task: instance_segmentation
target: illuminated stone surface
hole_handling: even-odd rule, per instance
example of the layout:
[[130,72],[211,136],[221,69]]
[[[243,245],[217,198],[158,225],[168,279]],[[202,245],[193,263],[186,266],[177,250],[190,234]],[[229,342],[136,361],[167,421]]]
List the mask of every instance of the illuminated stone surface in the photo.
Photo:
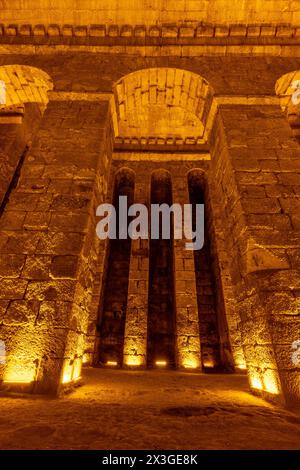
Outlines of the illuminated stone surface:
[[261,22],[269,24],[275,23],[290,23],[299,24],[300,14],[300,8],[297,1],[283,0],[250,0],[244,1],[232,0],[229,6],[227,0],[123,0],[101,0],[101,4],[96,0],[24,0],[1,0],[2,21],[15,24],[26,24],[34,22],[39,24],[44,23],[49,24],[53,23],[74,24],[82,25],[90,24],[142,24],[171,23],[182,21],[205,21],[224,24],[229,23],[250,23]]
[[300,415],[285,411],[271,405],[249,393],[246,377],[239,375],[203,375],[174,372],[157,372],[107,371],[91,368],[84,376],[85,386],[79,388],[72,394],[60,400],[47,400],[39,398],[32,400],[1,397],[1,421],[6,424],[0,428],[0,448],[9,449],[141,449],[208,449],[258,449],[299,449],[300,432],[299,427]]
[[[252,390],[289,405],[300,401],[299,365],[292,362],[292,344],[300,339],[300,193],[299,104],[292,103],[294,81],[299,79],[300,6],[292,1],[232,2],[202,0],[167,2],[135,2],[80,2],[0,2],[2,9],[0,36],[0,80],[6,84],[6,103],[0,106],[0,230],[0,335],[6,346],[6,364],[0,364],[2,389],[55,394],[80,377],[81,364],[100,365],[104,346],[106,363],[139,369],[166,360],[149,352],[173,346],[165,367],[226,371],[247,370]],[[113,258],[111,247],[96,238],[96,206],[112,200],[117,171],[134,173],[134,201],[149,204],[154,172],[169,172],[172,201],[189,202],[189,174],[197,172],[206,206],[207,246],[201,260],[186,251],[182,240],[161,248],[160,265],[148,261],[152,243],[133,241],[127,251],[119,244]],[[166,185],[162,180],[160,190],[167,197]]]

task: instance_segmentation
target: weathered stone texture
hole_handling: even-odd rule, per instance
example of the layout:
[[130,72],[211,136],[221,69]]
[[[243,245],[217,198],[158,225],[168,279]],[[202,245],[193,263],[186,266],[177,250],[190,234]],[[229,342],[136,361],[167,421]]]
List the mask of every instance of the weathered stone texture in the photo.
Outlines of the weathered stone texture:
[[[297,22],[299,18],[299,6],[297,1],[282,0],[270,1],[264,3],[251,0],[241,4],[238,0],[232,0],[229,5],[226,0],[162,0],[158,1],[134,0],[129,1],[125,0],[102,0],[101,5],[97,2],[90,2],[88,9],[84,1],[75,3],[71,0],[66,0],[54,3],[49,0],[28,0],[24,1],[16,0],[5,0],[3,4],[3,21],[14,24],[27,24],[29,17],[36,25],[35,34],[43,34],[43,23],[49,25],[57,23],[58,19],[63,19],[64,25],[81,25],[75,29],[78,35],[84,36],[86,32],[82,25],[93,24],[110,24],[110,34],[115,35],[116,24],[127,24],[127,30],[123,30],[124,36],[130,25],[151,25],[166,23],[165,30],[172,36],[172,24],[180,22],[190,22],[200,18],[204,21],[222,24],[233,23],[234,32],[239,34],[242,27],[235,24],[252,23],[268,23],[264,28],[264,34],[272,34],[272,24]],[[282,26],[276,34],[283,36],[289,34],[286,27]],[[189,38],[189,28],[184,26],[182,33]],[[139,35],[143,34],[143,26],[138,26]],[[65,26],[65,35],[71,27]],[[53,25],[50,34],[56,33]],[[98,34],[101,35],[101,29],[98,29]],[[200,34],[206,34],[202,29]]]
[[[55,363],[60,364],[64,358],[72,357],[66,336],[69,328],[73,329],[71,318],[79,318],[74,333],[81,335],[86,331],[90,292],[92,288],[97,246],[94,235],[94,217],[96,202],[96,171],[106,176],[110,149],[104,132],[108,121],[108,109],[106,103],[84,103],[52,102],[48,107],[29,152],[26,156],[20,176],[5,208],[1,234],[6,240],[2,247],[1,280],[1,298],[11,300],[5,318],[11,323],[21,322],[24,328],[18,335],[18,342],[12,350],[12,362],[16,361],[16,369],[25,356],[34,363],[43,357],[42,364],[39,368],[38,385],[43,391],[45,379],[53,392],[58,386],[59,376],[47,377],[53,366],[59,374],[59,367]],[[7,341],[11,334],[5,323],[1,334]],[[68,306],[68,317],[60,307],[64,304]],[[28,349],[34,335],[35,348]],[[34,316],[30,314],[34,305]],[[57,327],[53,331],[53,321]]]
[[[250,379],[264,382],[266,388],[275,393],[282,391],[292,400],[297,396],[295,384],[298,379],[298,374],[291,361],[287,364],[278,353],[280,347],[291,348],[291,344],[298,337],[300,329],[299,318],[299,307],[293,294],[299,281],[299,273],[292,269],[287,251],[299,242],[299,234],[291,227],[291,215],[298,212],[298,198],[296,194],[286,196],[285,187],[282,183],[281,156],[282,148],[292,148],[288,169],[295,176],[298,170],[297,161],[298,147],[291,137],[291,131],[281,111],[275,107],[244,107],[221,107],[215,131],[224,136],[214,150],[212,161],[219,179],[219,191],[226,217],[228,251],[234,253],[231,268],[240,315],[243,341],[247,367],[251,366]],[[290,326],[289,337],[280,335],[280,323],[285,311],[287,322],[292,312],[294,320]],[[247,150],[248,159],[255,158],[255,165],[246,166],[241,173],[239,150],[243,156]],[[259,349],[262,344],[272,359],[268,361],[261,361],[258,354]],[[248,197],[247,185],[255,185],[261,197]],[[266,155],[272,150],[272,159],[265,160],[260,149],[266,145]],[[287,186],[289,192],[295,187],[290,180]],[[273,216],[283,221],[274,225]],[[235,140],[231,137],[235,129],[238,129]],[[291,293],[290,301],[286,302],[286,293]],[[240,134],[240,129],[244,129],[246,133]],[[299,179],[292,180],[297,184],[300,179],[298,174]],[[228,165],[223,164],[225,158]]]
[[[20,64],[44,70],[53,81],[54,89],[47,97],[44,83],[39,98],[39,82],[32,76],[32,91],[27,77],[9,72],[10,93],[24,108],[1,110],[0,129],[1,164],[0,169],[0,199],[4,201],[0,225],[0,333],[7,343],[8,365],[4,376],[11,381],[33,381],[36,391],[55,391],[63,380],[72,380],[76,364],[97,362],[101,337],[99,312],[121,312],[120,299],[116,300],[118,288],[128,282],[126,311],[121,314],[125,324],[123,360],[128,365],[146,365],[149,298],[149,241],[134,241],[131,247],[128,280],[117,257],[114,268],[120,276],[113,278],[104,311],[104,288],[107,281],[108,244],[96,238],[96,207],[103,201],[111,202],[114,178],[118,169],[128,167],[135,172],[135,202],[149,202],[151,174],[156,170],[169,171],[172,182],[173,202],[189,202],[187,174],[192,170],[203,172],[208,188],[205,202],[208,210],[207,231],[210,242],[210,253],[200,261],[206,266],[200,278],[193,254],[185,250],[183,241],[176,241],[173,246],[174,264],[172,269],[175,291],[171,293],[156,280],[154,288],[163,290],[161,312],[166,312],[168,293],[176,300],[176,365],[200,368],[205,352],[218,350],[220,362],[228,368],[247,369],[251,385],[291,402],[299,398],[299,367],[292,364],[289,356],[292,342],[299,339],[300,157],[297,114],[283,113],[274,89],[278,77],[298,69],[297,29],[277,22],[298,23],[299,9],[295,2],[268,2],[268,25],[250,24],[256,17],[233,4],[225,9],[221,2],[173,2],[156,17],[157,11],[151,8],[146,24],[136,23],[139,13],[133,5],[127,23],[119,27],[124,5],[120,3],[117,24],[89,26],[89,13],[81,8],[80,25],[68,25],[74,17],[65,1],[64,25],[49,25],[49,17],[39,1],[33,13],[28,2],[21,2],[32,21],[39,15],[39,25],[0,28],[2,49],[0,65]],[[216,19],[222,13],[218,24],[177,24],[184,19],[194,19],[201,12]],[[240,38],[255,38],[260,36],[260,49],[253,44],[241,54]],[[86,45],[91,37],[104,39],[103,46]],[[81,50],[58,45],[58,36]],[[120,150],[109,171],[114,143]],[[4,1],[3,21],[12,22]],[[21,45],[26,38],[35,42],[35,47]],[[200,38],[204,41],[201,47],[190,43]],[[10,50],[5,37],[15,38]],[[207,37],[217,41],[214,46],[205,43]],[[159,24],[172,17],[175,24]],[[43,47],[45,37],[54,44]],[[154,318],[161,311],[157,301]],[[287,39],[293,41],[291,47],[283,45]],[[225,42],[230,39],[232,48],[227,50]],[[149,38],[160,41],[145,45]],[[97,6],[92,23],[97,22]],[[106,4],[100,14],[105,18]],[[106,44],[115,44],[110,51]]]

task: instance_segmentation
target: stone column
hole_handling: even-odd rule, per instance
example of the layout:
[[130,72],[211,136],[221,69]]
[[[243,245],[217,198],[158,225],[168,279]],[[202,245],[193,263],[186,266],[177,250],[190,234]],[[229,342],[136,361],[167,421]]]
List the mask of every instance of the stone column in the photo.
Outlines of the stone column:
[[[51,101],[48,106],[33,144],[25,159],[17,186],[12,192],[4,212],[0,240],[1,291],[0,296],[3,313],[0,334],[6,345],[7,361],[3,379],[6,387],[22,384],[32,391],[56,393],[61,383],[70,381],[80,374],[79,362],[82,358],[94,277],[97,265],[96,210],[99,189],[98,176],[107,174],[111,150],[108,103],[83,101]],[[11,213],[18,213],[20,221],[15,227],[9,222]]]
[[[185,245],[188,240],[183,239],[181,240],[174,240],[174,273],[175,297],[176,319],[176,345],[177,367],[184,369],[202,369],[199,327],[195,273],[194,258],[194,252],[186,249]],[[181,205],[183,210],[183,204],[189,204],[189,198],[187,178],[177,177],[172,173],[173,202]]]
[[[148,306],[148,290],[149,268],[149,240],[140,240],[132,240],[131,245],[131,252],[128,293],[124,343],[124,354],[123,363],[125,367],[146,367],[147,363],[147,328]],[[141,173],[143,174],[136,174],[134,197],[134,202],[143,204],[149,207],[150,187],[150,174]]]
[[211,138],[212,166],[223,214],[228,255],[231,259],[231,271],[240,318],[243,344],[251,388],[265,395],[291,403],[299,398],[300,393],[299,384],[300,368],[293,361],[293,346],[300,338],[300,305],[299,301],[300,273],[299,257],[300,253],[299,221],[300,213],[300,146],[293,137],[287,121],[279,106],[221,106],[219,110]]

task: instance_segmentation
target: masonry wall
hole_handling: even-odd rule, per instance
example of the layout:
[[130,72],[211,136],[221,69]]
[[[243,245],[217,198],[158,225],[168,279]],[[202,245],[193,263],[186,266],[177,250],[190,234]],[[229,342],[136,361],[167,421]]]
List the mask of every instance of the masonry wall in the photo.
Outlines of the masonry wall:
[[298,163],[299,147],[291,132],[287,122],[279,107],[273,106],[262,107],[254,106],[226,106],[220,108],[212,139],[213,152],[212,163],[218,184],[218,190],[224,216],[227,249],[231,256],[231,272],[240,319],[244,350],[251,383],[254,389],[259,389],[272,394],[283,393],[290,401],[297,400],[299,392],[297,367],[291,362],[291,345],[299,335],[299,305],[298,300],[299,278],[298,252],[299,242],[299,232],[296,221],[299,208],[298,184],[300,180]]
[[[1,65],[13,63],[30,64],[47,71],[54,81],[54,91],[41,125],[24,163],[18,185],[12,193],[2,219],[1,246],[3,275],[1,282],[2,333],[10,345],[8,352],[31,376],[44,383],[42,390],[56,388],[63,365],[72,374],[75,355],[86,350],[89,361],[93,356],[102,276],[105,272],[105,246],[95,240],[95,206],[102,202],[106,191],[112,142],[107,101],[116,81],[130,72],[144,68],[165,66],[186,69],[199,74],[209,81],[217,98],[225,96],[227,102],[243,99],[249,106],[220,106],[210,144],[212,163],[208,175],[211,207],[214,215],[212,235],[220,271],[216,270],[224,299],[229,343],[223,335],[224,355],[229,348],[236,365],[244,366],[243,352],[240,347],[241,337],[252,383],[263,388],[281,387],[292,399],[298,397],[299,369],[291,364],[291,342],[299,338],[298,307],[299,279],[298,253],[299,247],[298,161],[299,145],[292,137],[287,121],[278,104],[274,106],[274,85],[279,76],[299,68],[296,49],[289,49],[290,57],[280,57],[282,50],[279,46],[268,56],[226,55],[224,49],[215,49],[200,56],[201,50],[187,45],[180,47],[136,48],[116,47],[113,54],[106,49],[87,52],[67,52],[67,47],[58,54],[52,49],[27,49],[20,53],[20,48],[14,47],[11,54],[3,53],[0,57]],[[138,285],[147,286],[147,246],[135,244],[133,251],[131,305],[132,312],[145,310],[145,296],[137,306],[135,302]],[[140,344],[145,347],[145,318],[141,316],[139,326],[133,320],[128,335],[128,351]],[[191,283],[191,260],[183,257],[179,246],[178,255],[180,268],[182,303]],[[140,201],[147,201],[149,193],[144,190],[151,166],[143,160],[137,194]],[[175,186],[179,200],[187,199],[179,174]],[[136,266],[143,266],[143,284],[136,277]],[[49,371],[53,371],[50,385],[43,382]],[[141,338],[135,335],[136,327],[143,325]],[[83,338],[89,321],[87,340],[84,347]],[[194,289],[188,291],[196,305]],[[13,379],[20,378],[19,371]]]
[[65,24],[121,24],[148,24],[186,22],[204,21],[215,22],[222,24],[251,22],[280,23],[299,23],[299,6],[296,1],[282,0],[270,0],[266,1],[248,0],[244,2],[233,0],[229,4],[227,0],[116,0],[102,0],[100,4],[96,1],[90,2],[88,9],[85,1],[63,0],[22,0],[2,0],[3,22],[20,24],[35,23],[53,24],[59,21]]
[[[1,264],[2,268],[1,291],[2,318],[1,335],[7,346],[7,362],[3,378],[6,383],[23,382],[27,384],[36,379],[36,391],[55,392],[61,379],[62,369],[66,375],[73,373],[75,354],[81,359],[83,351],[83,335],[86,331],[93,278],[97,259],[94,230],[95,205],[104,189],[104,181],[107,175],[111,150],[108,103],[55,101],[49,104],[38,132],[23,165],[17,186],[13,191],[5,208],[4,219],[8,221],[1,226]],[[15,212],[19,222],[18,226],[9,224],[10,212]]]

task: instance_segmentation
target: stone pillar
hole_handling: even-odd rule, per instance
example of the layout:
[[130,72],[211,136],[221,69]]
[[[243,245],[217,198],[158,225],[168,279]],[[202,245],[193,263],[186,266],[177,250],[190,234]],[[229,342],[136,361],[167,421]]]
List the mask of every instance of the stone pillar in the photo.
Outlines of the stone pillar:
[[[149,268],[149,240],[143,240],[140,239],[131,241],[131,253],[129,277],[128,295],[124,342],[124,354],[123,363],[125,367],[146,367],[147,363],[147,328],[148,306],[148,290]],[[141,173],[136,175],[135,181],[134,202],[143,204],[149,207],[150,187],[150,174]]]
[[[31,148],[25,159],[17,186],[12,192],[6,207],[1,225],[0,251],[2,324],[0,328],[0,335],[6,346],[7,360],[3,378],[5,387],[23,384],[32,391],[54,393],[59,389],[61,383],[71,381],[80,375],[80,363],[82,358],[94,277],[97,266],[96,209],[100,187],[98,179],[107,173],[111,150],[108,102],[54,101],[49,103],[38,132]],[[10,213],[17,213],[19,222],[15,227],[9,221]]]
[[[99,317],[100,303],[103,299],[103,293],[105,281],[105,274],[107,266],[108,240],[102,240],[96,239],[95,248],[95,252],[92,254],[94,270],[93,275],[93,282],[91,302],[89,308],[87,334],[86,332],[84,352],[83,363],[88,366],[97,364],[98,360],[98,353],[99,331],[98,332]],[[103,160],[102,164],[104,164],[96,176],[95,211],[97,206],[105,202],[111,202],[111,199],[108,199],[108,189],[110,161],[109,157],[112,151],[112,147],[107,149],[106,153],[106,162]],[[109,136],[113,137],[112,130],[108,129],[108,139],[106,139],[108,146],[110,143]],[[95,228],[98,220],[93,222],[93,235],[95,235]]]
[[[186,249],[185,245],[187,241],[185,238],[181,240],[174,240],[174,273],[175,297],[176,319],[176,345],[177,367],[184,369],[201,369],[201,355],[197,298],[194,259],[194,252]],[[177,177],[173,173],[172,177],[173,199],[173,204],[180,204],[183,209],[183,204],[189,204],[189,198],[187,178]]]
[[242,339],[251,388],[270,398],[276,398],[291,403],[299,399],[300,393],[299,383],[300,373],[299,364],[293,363],[293,347],[300,338],[300,304],[299,300],[300,278],[300,239],[299,235],[300,199],[299,187],[300,183],[300,146],[294,138],[285,117],[278,106],[220,106],[211,137],[212,166],[223,214],[228,255],[231,259],[231,272],[241,321]]

